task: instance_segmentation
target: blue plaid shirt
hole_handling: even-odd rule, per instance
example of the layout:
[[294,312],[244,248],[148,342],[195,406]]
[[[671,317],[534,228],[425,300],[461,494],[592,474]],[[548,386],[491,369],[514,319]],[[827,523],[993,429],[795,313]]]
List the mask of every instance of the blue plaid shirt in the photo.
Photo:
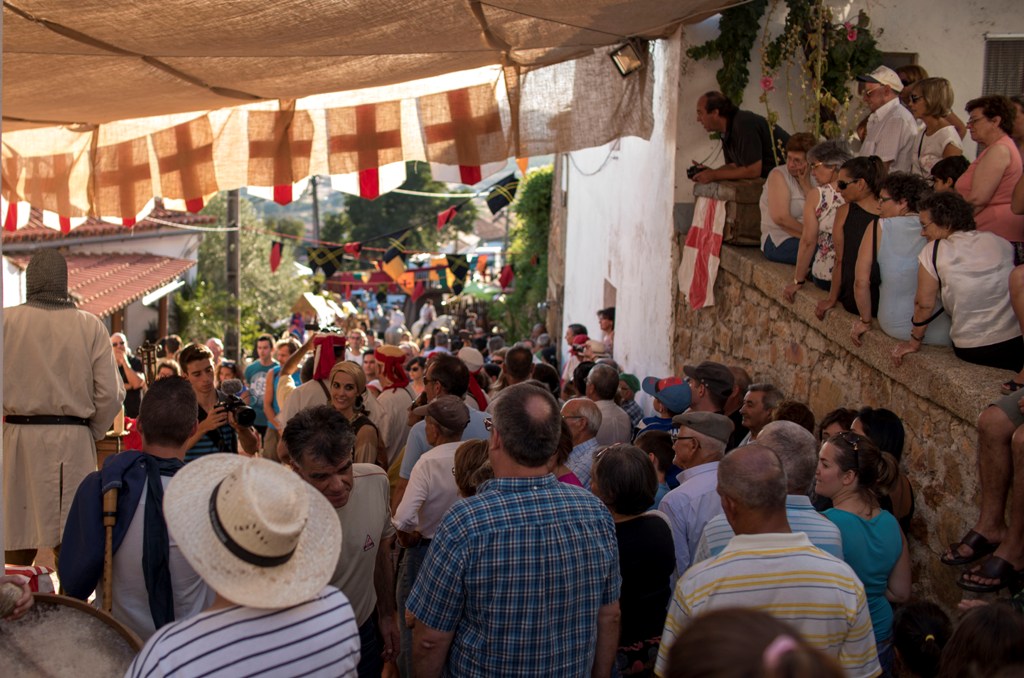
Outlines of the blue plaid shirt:
[[591,486],[591,474],[594,454],[600,447],[596,438],[592,438],[575,446],[570,453],[569,457],[566,462],[566,466],[576,475],[583,487],[589,490]]
[[589,676],[595,655],[598,608],[619,600],[621,583],[615,528],[609,511],[589,492],[558,482],[553,474],[535,478],[500,478],[484,482],[476,496],[457,501],[443,518],[406,604],[419,621],[437,630],[455,633],[446,667],[447,676]]
[[621,402],[620,407],[629,415],[632,428],[635,429],[639,426],[643,418],[643,411],[639,404],[632,400]]

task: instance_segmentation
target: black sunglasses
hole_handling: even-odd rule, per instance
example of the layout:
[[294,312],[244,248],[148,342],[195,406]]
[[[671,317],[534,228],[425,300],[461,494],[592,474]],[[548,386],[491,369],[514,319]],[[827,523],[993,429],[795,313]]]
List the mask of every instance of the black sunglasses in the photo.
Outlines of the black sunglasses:
[[837,180],[837,187],[841,190],[845,190],[851,185],[862,180],[860,179],[854,179],[848,182],[841,180]]

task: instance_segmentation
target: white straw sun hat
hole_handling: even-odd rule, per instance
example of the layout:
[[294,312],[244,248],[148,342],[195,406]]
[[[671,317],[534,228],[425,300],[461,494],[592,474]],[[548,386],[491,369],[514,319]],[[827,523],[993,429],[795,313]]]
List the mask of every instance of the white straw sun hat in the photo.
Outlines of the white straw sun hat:
[[278,463],[263,459],[252,459],[232,454],[213,454],[193,461],[179,471],[166,488],[163,508],[169,531],[192,567],[215,591],[232,602],[255,608],[282,608],[312,599],[331,580],[340,554],[341,527],[335,511],[318,490]]

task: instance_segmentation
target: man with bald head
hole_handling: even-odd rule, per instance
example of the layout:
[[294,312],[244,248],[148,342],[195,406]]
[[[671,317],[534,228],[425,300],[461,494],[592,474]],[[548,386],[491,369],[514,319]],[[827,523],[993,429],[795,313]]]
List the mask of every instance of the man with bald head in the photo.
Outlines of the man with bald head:
[[669,652],[678,634],[698,615],[713,610],[731,607],[756,608],[794,626],[808,642],[837,660],[848,676],[862,678],[881,674],[864,588],[849,565],[815,547],[804,533],[791,531],[786,512],[787,481],[782,462],[774,451],[756,442],[731,452],[718,466],[718,491],[726,518],[736,534],[719,556],[693,566],[678,582],[668,611],[655,672],[664,676]]
[[514,667],[516,674],[544,676],[610,675],[619,635],[619,602],[621,585],[614,522],[606,507],[592,494],[559,482],[548,468],[561,434],[558,405],[547,389],[527,383],[510,386],[495,400],[489,443],[489,457],[495,478],[481,485],[477,495],[455,502],[442,518],[406,606],[415,617],[413,657],[417,677],[507,675]]
[[597,405],[586,397],[570,399],[561,407],[561,416],[568,426],[574,446],[566,463],[567,467],[575,474],[585,488],[589,490],[591,483],[591,470],[594,454],[600,446],[597,439],[597,434],[601,427],[603,415]]
[[[808,496],[812,489],[817,462],[818,442],[813,435],[800,425],[789,421],[775,421],[764,426],[757,439],[757,443],[770,449],[779,457],[787,479],[787,493],[785,503],[787,519],[792,531],[805,533],[814,545],[839,559],[843,558],[841,535],[836,525],[815,510]],[[694,559],[695,563],[719,555],[735,534],[725,515],[721,514],[710,519],[698,544]]]

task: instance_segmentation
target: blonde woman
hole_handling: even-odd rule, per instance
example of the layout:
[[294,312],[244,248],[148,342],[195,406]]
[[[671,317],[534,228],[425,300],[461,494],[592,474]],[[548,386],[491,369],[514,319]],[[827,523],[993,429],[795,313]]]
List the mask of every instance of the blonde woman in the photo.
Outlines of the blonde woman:
[[908,98],[908,108],[915,118],[924,123],[924,129],[920,131],[913,147],[912,172],[927,177],[935,163],[944,158],[963,154],[962,141],[954,126],[948,122],[947,117],[953,104],[954,94],[949,81],[943,78],[925,78],[912,86]]
[[331,405],[347,419],[355,431],[356,437],[353,459],[355,463],[375,463],[386,469],[387,465],[386,450],[377,427],[370,421],[363,403],[366,396],[366,375],[358,364],[348,361],[342,361],[334,365],[329,376],[329,388]]

